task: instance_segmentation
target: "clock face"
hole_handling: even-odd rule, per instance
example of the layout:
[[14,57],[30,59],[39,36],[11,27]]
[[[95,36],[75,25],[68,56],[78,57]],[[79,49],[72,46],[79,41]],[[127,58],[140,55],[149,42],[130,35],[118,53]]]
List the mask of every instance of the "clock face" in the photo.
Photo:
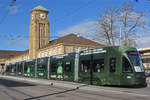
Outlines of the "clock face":
[[40,16],[41,19],[45,19],[46,17],[47,16],[43,13],[41,13]]

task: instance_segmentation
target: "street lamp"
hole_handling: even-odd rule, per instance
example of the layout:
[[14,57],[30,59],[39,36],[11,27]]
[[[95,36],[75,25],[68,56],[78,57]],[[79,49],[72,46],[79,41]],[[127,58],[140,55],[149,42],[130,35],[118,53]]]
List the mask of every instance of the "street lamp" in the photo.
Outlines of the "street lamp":
[[90,85],[93,85],[93,50],[91,48],[91,55],[90,68]]

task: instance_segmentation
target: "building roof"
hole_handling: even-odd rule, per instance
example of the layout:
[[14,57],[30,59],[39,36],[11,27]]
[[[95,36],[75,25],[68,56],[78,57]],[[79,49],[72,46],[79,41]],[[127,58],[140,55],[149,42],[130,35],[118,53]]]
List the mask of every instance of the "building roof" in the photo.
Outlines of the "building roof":
[[19,51],[7,50],[0,50],[0,59],[6,59],[10,57],[17,56],[25,53],[29,51],[27,50],[23,51]]
[[[64,36],[52,41],[51,40],[47,46],[46,44],[46,47],[51,45],[55,45],[60,43],[69,44],[73,44],[86,45],[94,46],[101,47],[105,45],[101,44],[100,44],[96,42],[85,38],[74,34],[70,34],[65,36]],[[43,48],[45,48],[44,46]]]
[[39,5],[39,6],[36,7],[32,10],[37,10],[48,11],[47,9]]

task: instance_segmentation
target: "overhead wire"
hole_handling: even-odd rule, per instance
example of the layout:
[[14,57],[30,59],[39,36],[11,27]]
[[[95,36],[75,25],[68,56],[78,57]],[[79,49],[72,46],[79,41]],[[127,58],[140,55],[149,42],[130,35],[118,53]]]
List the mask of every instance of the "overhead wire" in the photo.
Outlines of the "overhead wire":
[[[65,19],[66,17],[71,16],[79,11],[83,8],[88,6],[94,3],[95,2],[97,1],[95,0],[90,0],[83,5],[75,9],[68,13],[67,13],[62,17],[55,20],[54,23],[60,22],[61,21]],[[2,24],[2,23],[6,18],[9,13],[9,10],[7,10],[7,11],[0,21],[0,24]],[[8,7],[13,7],[16,2],[16,0],[12,0],[12,2],[10,3]],[[61,36],[51,36],[51,38],[58,38]],[[40,2],[41,2],[41,1],[40,0]],[[25,35],[25,37],[26,37],[26,36]]]
[[94,3],[98,0],[89,0],[88,2],[81,6],[75,9],[68,13],[67,13],[62,17],[55,20],[54,23],[58,23],[56,22],[61,21],[65,19],[66,17],[67,15],[67,17],[72,15],[76,13],[80,10],[86,6],[86,7],[92,4],[93,3]]
[[[83,8],[88,6],[96,2],[98,0],[90,0],[83,5],[75,9],[68,13],[67,13],[62,17],[55,20],[54,21],[53,23],[57,23],[61,21],[65,20],[66,17],[71,16],[76,13]],[[56,36],[59,37],[61,36]]]
[[[2,19],[0,21],[0,26],[2,23],[7,17],[9,13],[9,9],[8,8],[6,12],[2,17]],[[13,7],[16,1],[17,0],[12,0],[12,2],[7,6],[9,7]]]

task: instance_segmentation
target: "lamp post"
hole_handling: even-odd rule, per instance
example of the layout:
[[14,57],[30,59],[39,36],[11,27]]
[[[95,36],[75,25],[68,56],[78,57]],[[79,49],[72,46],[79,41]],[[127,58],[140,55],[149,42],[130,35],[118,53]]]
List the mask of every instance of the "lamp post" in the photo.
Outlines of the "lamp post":
[[91,49],[91,55],[90,68],[90,85],[93,85],[93,51]]

